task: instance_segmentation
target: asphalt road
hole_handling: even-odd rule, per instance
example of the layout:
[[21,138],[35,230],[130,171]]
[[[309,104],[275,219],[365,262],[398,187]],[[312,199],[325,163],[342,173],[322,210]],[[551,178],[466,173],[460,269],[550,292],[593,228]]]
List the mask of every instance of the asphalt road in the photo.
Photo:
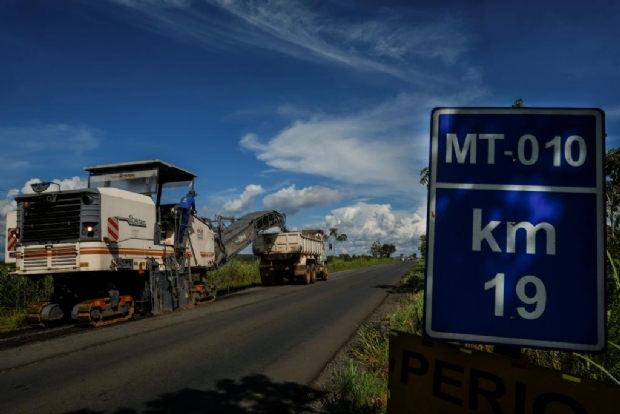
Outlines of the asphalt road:
[[124,414],[139,413],[280,413],[305,412],[321,395],[307,386],[386,296],[386,290],[413,266],[413,262],[398,262],[385,265],[331,274],[327,282],[321,281],[309,286],[290,285],[249,289],[196,309],[98,329],[90,329],[78,334],[0,351],[0,413],[56,413],[77,412],[85,414],[104,413]]

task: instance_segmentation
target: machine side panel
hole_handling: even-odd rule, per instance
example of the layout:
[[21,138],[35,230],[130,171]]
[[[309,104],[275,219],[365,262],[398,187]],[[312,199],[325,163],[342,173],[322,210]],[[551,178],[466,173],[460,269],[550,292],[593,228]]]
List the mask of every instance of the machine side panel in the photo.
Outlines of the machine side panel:
[[191,259],[191,265],[211,268],[215,266],[215,253],[214,232],[206,224],[192,216],[190,216],[189,224],[192,228],[186,253],[192,256],[195,256],[196,260]]
[[156,218],[155,206],[153,201],[150,197],[137,194],[134,194],[112,188],[100,188],[101,196],[101,219],[103,226],[103,237],[108,239],[112,242],[120,243],[130,239],[135,239],[150,240],[152,245],[154,233],[154,226]]

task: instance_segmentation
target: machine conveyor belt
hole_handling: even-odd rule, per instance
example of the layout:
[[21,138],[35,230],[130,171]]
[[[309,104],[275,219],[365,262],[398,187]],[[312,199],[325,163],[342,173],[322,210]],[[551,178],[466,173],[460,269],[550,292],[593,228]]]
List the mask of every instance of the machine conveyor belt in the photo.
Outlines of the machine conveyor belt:
[[[260,233],[271,228],[279,227],[283,231],[285,228],[286,216],[276,211],[269,210],[250,213],[234,220],[230,225],[226,226],[221,225],[221,231],[216,236],[216,254],[217,266],[220,266],[249,245],[258,237]],[[223,249],[225,254],[221,254]]]

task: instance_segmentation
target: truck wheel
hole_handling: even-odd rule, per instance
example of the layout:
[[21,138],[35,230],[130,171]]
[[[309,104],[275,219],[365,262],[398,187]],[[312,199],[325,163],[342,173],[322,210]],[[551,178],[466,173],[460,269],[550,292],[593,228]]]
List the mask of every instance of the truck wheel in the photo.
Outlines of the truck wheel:
[[317,275],[317,271],[315,265],[311,265],[311,284],[314,284],[316,281]]
[[307,266],[305,272],[304,284],[308,286],[311,282],[311,277],[312,279],[310,266]]
[[277,285],[281,283],[279,283],[281,273],[280,271],[276,271],[272,274],[272,278],[271,282],[273,285]]
[[328,270],[327,266],[324,266],[322,274],[323,280],[327,281],[328,279]]

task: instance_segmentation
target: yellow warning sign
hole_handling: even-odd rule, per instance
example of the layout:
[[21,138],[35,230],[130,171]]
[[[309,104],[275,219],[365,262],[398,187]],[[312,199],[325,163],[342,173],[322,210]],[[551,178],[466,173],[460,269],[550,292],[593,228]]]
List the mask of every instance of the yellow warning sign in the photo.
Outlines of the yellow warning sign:
[[427,340],[419,336],[393,331],[390,337],[389,348],[388,414],[445,414],[449,413],[520,414],[605,414],[620,413],[620,387],[593,380],[575,377],[558,371],[447,343]]

